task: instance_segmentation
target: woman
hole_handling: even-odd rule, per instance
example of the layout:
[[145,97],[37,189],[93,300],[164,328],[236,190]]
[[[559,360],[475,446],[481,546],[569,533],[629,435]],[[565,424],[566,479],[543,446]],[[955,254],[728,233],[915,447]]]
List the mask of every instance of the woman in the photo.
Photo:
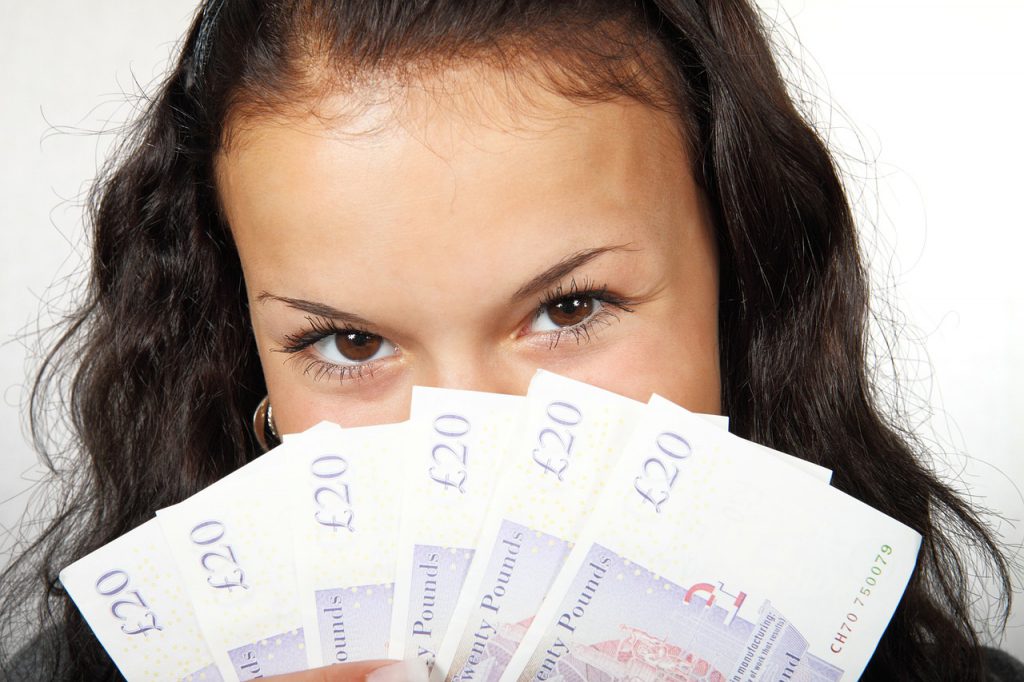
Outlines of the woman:
[[[654,389],[694,410],[728,413],[735,433],[834,469],[833,484],[921,532],[925,539],[917,570],[865,675],[866,679],[985,679],[1004,660],[987,658],[970,623],[966,551],[978,550],[1007,587],[1007,563],[975,514],[919,462],[916,444],[879,413],[865,366],[866,285],[848,204],[830,156],[790,102],[752,8],[739,0],[526,2],[251,2],[219,0],[205,4],[165,85],[93,196],[94,258],[88,298],[40,374],[33,403],[37,435],[45,434],[44,408],[66,369],[74,376],[64,396],[85,461],[62,515],[4,577],[4,641],[13,641],[18,601],[46,586],[42,636],[14,662],[15,678],[103,679],[117,674],[56,581],[56,571],[260,454],[257,433],[298,431],[325,417],[347,425],[400,419],[413,383],[520,393],[538,365],[643,399]],[[352,679],[369,671],[365,667],[332,671]],[[35,565],[40,577],[13,583]]]

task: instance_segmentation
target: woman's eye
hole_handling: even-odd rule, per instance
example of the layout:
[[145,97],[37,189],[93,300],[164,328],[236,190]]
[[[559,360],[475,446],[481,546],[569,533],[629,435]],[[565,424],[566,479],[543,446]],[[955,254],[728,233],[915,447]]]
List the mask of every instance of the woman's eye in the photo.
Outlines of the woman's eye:
[[339,365],[356,365],[392,355],[396,352],[393,344],[382,337],[377,335],[355,330],[347,330],[326,336],[313,344],[314,349],[327,361]]
[[529,331],[535,332],[556,331],[582,324],[599,312],[604,305],[597,297],[582,295],[571,295],[556,300],[541,306]]

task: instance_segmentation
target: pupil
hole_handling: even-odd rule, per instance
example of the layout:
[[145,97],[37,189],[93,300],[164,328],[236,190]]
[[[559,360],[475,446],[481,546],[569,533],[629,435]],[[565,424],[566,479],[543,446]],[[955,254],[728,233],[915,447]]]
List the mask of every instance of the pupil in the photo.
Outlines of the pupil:
[[593,302],[591,298],[577,298],[567,298],[556,302],[550,306],[548,313],[551,320],[556,324],[560,326],[570,326],[578,324],[586,319],[591,313],[593,309]]
[[382,344],[382,338],[376,335],[363,332],[351,331],[346,333],[335,334],[335,344],[339,352],[349,360],[358,361],[364,361],[373,357],[379,350]]

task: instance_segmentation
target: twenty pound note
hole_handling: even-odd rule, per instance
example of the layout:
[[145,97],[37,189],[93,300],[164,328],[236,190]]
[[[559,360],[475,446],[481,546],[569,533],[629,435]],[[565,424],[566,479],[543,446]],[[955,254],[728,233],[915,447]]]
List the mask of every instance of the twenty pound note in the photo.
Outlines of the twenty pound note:
[[395,658],[420,658],[431,665],[456,603],[472,558],[483,520],[515,431],[519,427],[526,401],[523,397],[465,390],[413,387],[410,426],[410,459],[405,473],[403,511],[399,534],[395,603],[389,652]]
[[151,520],[74,563],[59,573],[61,582],[124,677],[131,682],[144,681],[195,681],[218,682],[222,680],[200,630],[172,557],[156,520]]
[[395,551],[400,513],[400,476],[405,467],[407,423],[347,428],[325,423],[289,438],[285,444],[297,448],[287,464],[289,522],[298,588],[298,601],[311,667],[342,662],[384,658],[387,654],[395,573]]
[[180,503],[157,511],[157,519],[172,553],[206,641],[224,680],[249,680],[308,668],[296,599],[295,575],[292,560],[291,532],[286,523],[282,505],[281,468],[293,453],[291,444],[283,444]]
[[524,427],[515,439],[508,464],[482,528],[477,550],[448,630],[442,642],[431,674],[433,680],[497,680],[541,603],[594,504],[596,496],[621,453],[634,417],[644,404],[583,383],[541,371],[534,376],[527,395]]
[[501,680],[699,679],[738,682],[753,680],[855,680],[861,674],[900,599],[916,561],[921,537],[914,531],[843,493],[799,474],[749,442],[724,433],[665,400],[655,397],[646,409],[592,516]]

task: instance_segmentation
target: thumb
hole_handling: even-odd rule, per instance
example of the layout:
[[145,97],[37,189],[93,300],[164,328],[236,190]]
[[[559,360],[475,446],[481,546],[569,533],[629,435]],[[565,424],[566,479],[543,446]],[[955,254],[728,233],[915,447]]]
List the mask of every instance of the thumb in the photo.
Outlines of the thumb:
[[278,676],[266,678],[267,682],[364,682],[428,682],[428,673],[425,663],[420,660],[399,661],[385,660],[373,660],[339,664]]

